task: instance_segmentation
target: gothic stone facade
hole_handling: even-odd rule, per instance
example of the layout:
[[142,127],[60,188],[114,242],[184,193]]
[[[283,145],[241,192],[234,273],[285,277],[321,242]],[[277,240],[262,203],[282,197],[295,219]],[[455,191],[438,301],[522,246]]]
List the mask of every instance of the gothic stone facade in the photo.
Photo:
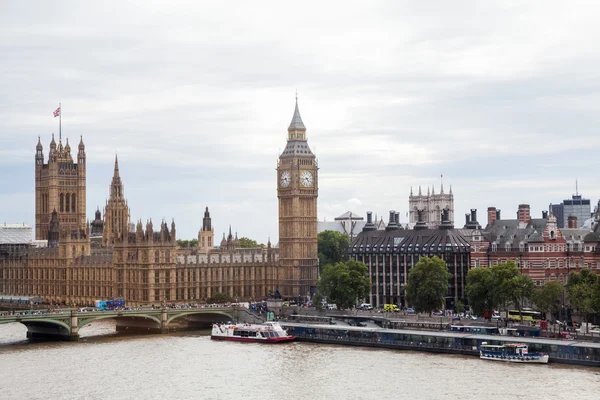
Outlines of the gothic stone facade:
[[427,189],[427,195],[422,194],[420,185],[417,196],[413,194],[412,187],[409,196],[409,222],[414,224],[419,222],[419,212],[427,227],[434,229],[440,226],[441,222],[441,216],[444,209],[449,210],[450,223],[454,223],[454,199],[451,185],[448,193],[444,193],[444,188],[442,183],[440,193],[436,194],[433,185],[430,192],[429,186]]
[[[48,241],[48,248],[32,247],[31,243],[14,244],[9,251],[0,253],[0,293],[9,295],[38,296],[47,302],[83,305],[92,305],[95,299],[124,297],[128,305],[137,305],[206,300],[219,291],[241,301],[263,298],[277,288],[283,296],[307,295],[316,285],[318,265],[317,248],[317,220],[316,201],[318,188],[317,163],[306,142],[305,130],[297,105],[288,132],[288,145],[279,160],[277,182],[279,202],[280,250],[269,245],[265,248],[240,249],[231,234],[218,250],[214,248],[214,230],[207,207],[198,236],[199,247],[193,250],[177,248],[175,222],[170,227],[163,221],[156,232],[150,219],[144,225],[138,220],[133,231],[129,227],[129,208],[125,199],[117,159],[103,218],[98,209],[93,225],[94,239],[90,233],[90,225],[85,222],[86,158],[83,140],[79,143],[78,163],[73,163],[68,142],[65,148],[51,140],[49,162],[44,164],[43,148],[39,141],[36,150],[36,239]],[[285,255],[280,261],[279,252]]]

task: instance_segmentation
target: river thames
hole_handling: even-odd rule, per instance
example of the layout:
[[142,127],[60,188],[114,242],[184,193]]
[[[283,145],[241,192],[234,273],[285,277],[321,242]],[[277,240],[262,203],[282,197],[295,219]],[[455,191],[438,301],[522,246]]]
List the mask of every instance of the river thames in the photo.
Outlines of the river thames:
[[211,341],[207,331],[184,332],[165,335],[116,335],[112,322],[102,321],[82,329],[80,341],[75,343],[57,342],[30,343],[25,339],[26,328],[19,324],[0,325],[0,393],[2,399],[266,399],[479,399],[597,399],[600,394],[600,369],[553,364],[545,365],[521,365],[490,362],[471,357],[302,343],[271,345]]

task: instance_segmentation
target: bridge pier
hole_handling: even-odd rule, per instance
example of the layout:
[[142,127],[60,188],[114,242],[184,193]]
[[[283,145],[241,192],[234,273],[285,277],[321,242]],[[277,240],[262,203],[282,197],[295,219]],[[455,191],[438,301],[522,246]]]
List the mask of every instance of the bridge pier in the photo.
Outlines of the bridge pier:
[[23,322],[27,329],[26,335],[28,339],[36,340],[59,341],[79,341],[79,333],[74,333],[62,326],[40,322]]
[[168,325],[168,317],[167,310],[164,306],[162,309],[161,307],[161,317],[160,332],[163,333],[167,333],[169,332]]

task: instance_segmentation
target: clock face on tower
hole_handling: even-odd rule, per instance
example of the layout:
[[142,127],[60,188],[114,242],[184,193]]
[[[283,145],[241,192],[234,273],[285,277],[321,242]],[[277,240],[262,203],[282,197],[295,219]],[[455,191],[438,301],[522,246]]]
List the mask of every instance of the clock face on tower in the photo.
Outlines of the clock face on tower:
[[309,171],[302,171],[300,178],[300,182],[303,187],[312,187],[314,182],[313,176],[311,172]]
[[281,173],[280,180],[280,185],[285,188],[289,186],[291,179],[290,172],[288,171],[284,171]]

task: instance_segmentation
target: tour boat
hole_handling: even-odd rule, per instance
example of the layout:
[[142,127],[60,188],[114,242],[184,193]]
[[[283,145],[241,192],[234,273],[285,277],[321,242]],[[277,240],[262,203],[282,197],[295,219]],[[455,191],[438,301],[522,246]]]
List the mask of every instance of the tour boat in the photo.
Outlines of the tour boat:
[[488,345],[487,342],[483,342],[480,347],[480,358],[488,360],[499,361],[522,363],[540,363],[547,364],[549,357],[547,353],[539,352],[530,353],[528,350],[528,344],[514,343],[499,345]]
[[237,324],[233,323],[223,324],[213,324],[211,338],[215,340],[224,340],[248,342],[254,342],[275,343],[295,340],[295,336],[291,336],[276,322],[267,322],[263,324]]

